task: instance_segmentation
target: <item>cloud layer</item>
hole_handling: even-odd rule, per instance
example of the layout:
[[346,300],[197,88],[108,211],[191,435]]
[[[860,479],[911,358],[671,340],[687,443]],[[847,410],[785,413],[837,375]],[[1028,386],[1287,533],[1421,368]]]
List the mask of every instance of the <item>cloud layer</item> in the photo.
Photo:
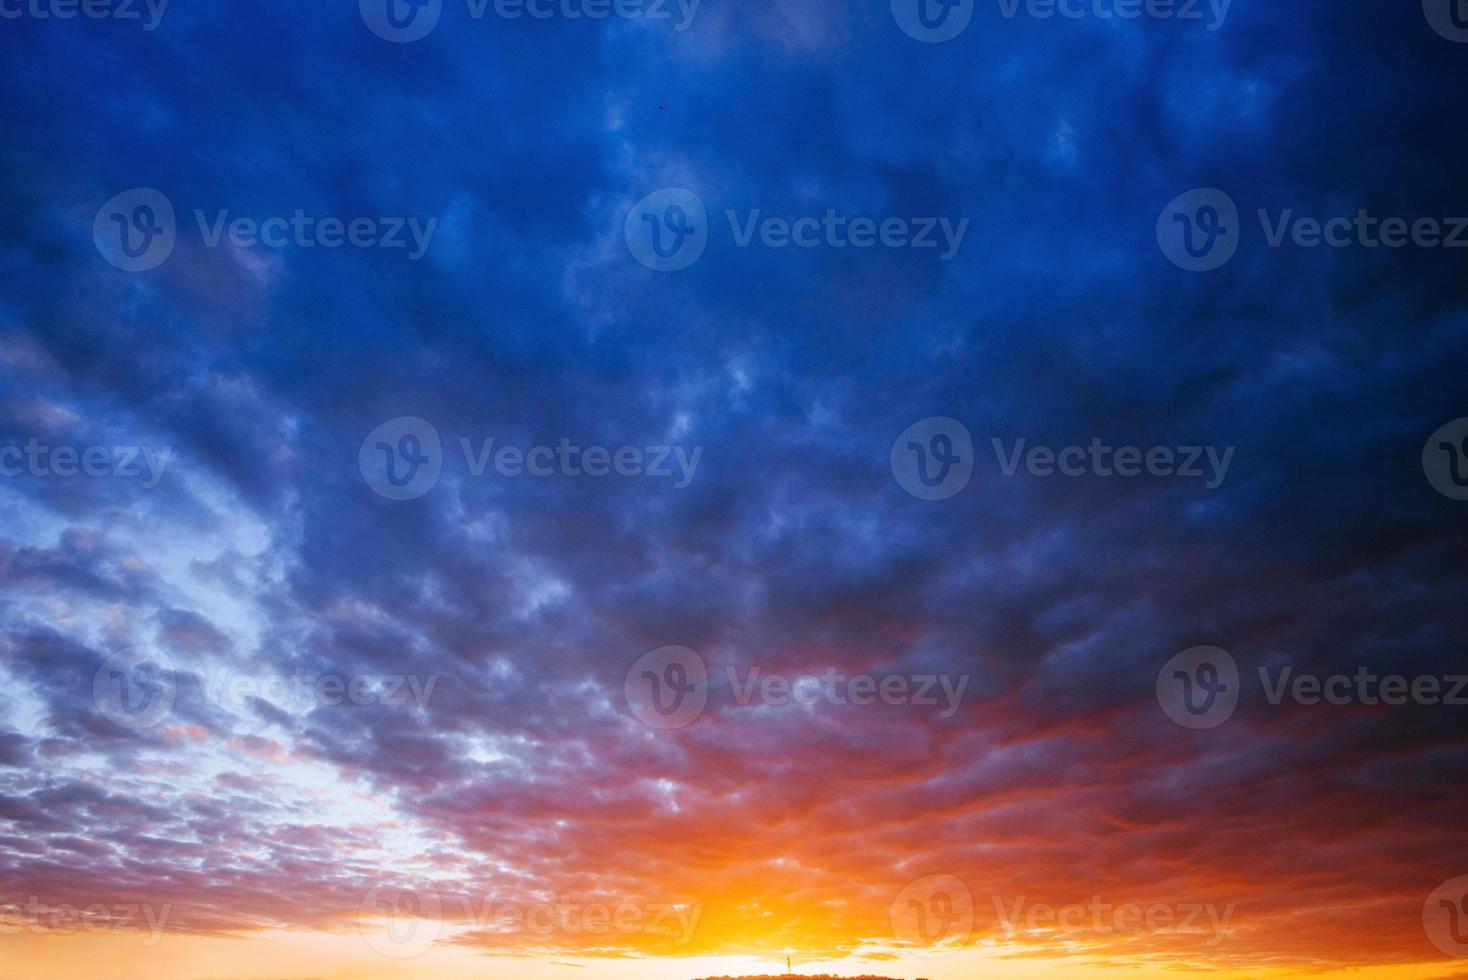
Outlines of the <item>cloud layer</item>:
[[[890,914],[901,890],[929,874],[957,877],[973,896],[976,936],[999,941],[1013,901],[1235,906],[1226,942],[1189,932],[1020,936],[1028,953],[1108,955],[1236,967],[1418,963],[1440,959],[1421,928],[1424,899],[1467,867],[1463,707],[1270,704],[1257,669],[1443,676],[1465,671],[1465,512],[1422,478],[1422,442],[1466,405],[1462,251],[1268,247],[1254,214],[1463,216],[1461,57],[1412,7],[1236,2],[1219,31],[1183,21],[1045,20],[978,6],[968,32],[945,45],[914,42],[879,3],[850,7],[799,0],[701,6],[687,31],[649,20],[475,19],[453,2],[424,41],[391,45],[368,31],[353,4],[179,5],[150,33],[117,21],[9,20],[0,34],[5,222],[0,228],[0,446],[136,447],[140,477],[0,477],[0,902],[169,904],[169,929],[214,935],[273,928],[348,929],[379,885],[433,897],[446,941],[500,953],[881,953],[910,946]],[[1004,476],[990,440],[1060,446],[1235,446],[1220,488],[1182,479]],[[797,217],[968,218],[956,256],[915,249],[738,247],[725,214]],[[195,218],[292,216],[438,219],[422,260],[391,249],[208,245]],[[476,475],[461,446],[700,447],[693,478]],[[969,677],[954,713],[913,704],[741,703],[735,681],[762,674]],[[1244,213],[1239,253],[1223,271],[1199,276],[1169,264],[1154,236],[1159,209],[1185,190],[1224,188]],[[1169,656],[1200,643],[1226,647],[1241,665],[1240,708],[1224,726],[1189,732],[1160,711],[1153,686]],[[973,433],[978,466],[963,493],[934,503],[904,493],[888,463],[898,433],[925,417],[955,417]],[[691,189],[712,216],[706,254],[679,274],[644,269],[622,237],[629,207],[666,186]],[[93,246],[101,203],[134,186],[159,188],[179,213],[176,249],[152,272],[119,272]],[[419,500],[385,500],[364,481],[357,457],[368,432],[401,416],[427,419],[444,441],[442,479]],[[662,731],[641,722],[623,695],[629,669],[650,649],[695,649],[710,669],[707,707],[690,726]],[[697,928],[514,929],[482,911],[560,903],[701,910]],[[94,680],[134,648],[163,652],[166,714],[132,728],[104,711]]]

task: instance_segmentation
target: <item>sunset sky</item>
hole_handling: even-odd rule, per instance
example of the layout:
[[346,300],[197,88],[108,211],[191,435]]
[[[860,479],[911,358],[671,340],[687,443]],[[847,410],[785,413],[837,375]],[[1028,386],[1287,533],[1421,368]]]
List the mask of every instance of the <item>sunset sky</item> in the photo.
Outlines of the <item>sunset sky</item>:
[[[1451,689],[1468,670],[1468,506],[1453,483],[1468,410],[1468,250],[1270,242],[1279,221],[1468,215],[1464,163],[1468,50],[1435,2],[1235,0],[1197,18],[1100,16],[1114,0],[1086,0],[1075,18],[960,0],[946,40],[908,0],[669,0],[668,16],[568,16],[597,0],[539,0],[547,17],[510,17],[466,0],[134,3],[142,17],[55,17],[55,0],[0,4],[0,980],[601,980],[659,980],[795,972],[939,979],[1468,978],[1468,772],[1468,705],[1361,696],[1309,704],[1292,679],[1394,675]],[[1196,457],[1202,475],[1121,474],[1096,464],[1096,444]],[[1223,264],[1180,250],[1219,219]],[[1035,446],[1081,463],[1073,475],[1035,465]]]

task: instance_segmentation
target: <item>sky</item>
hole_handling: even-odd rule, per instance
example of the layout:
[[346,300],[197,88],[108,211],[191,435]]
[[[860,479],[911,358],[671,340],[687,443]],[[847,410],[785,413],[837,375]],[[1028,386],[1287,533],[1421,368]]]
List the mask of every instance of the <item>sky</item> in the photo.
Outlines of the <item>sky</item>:
[[1460,0],[1210,0],[365,0],[316,1],[0,0],[0,955],[0,980],[412,980],[498,977],[657,980],[785,972],[925,978],[1468,978],[1468,572],[1468,188],[1463,182],[1468,13]]

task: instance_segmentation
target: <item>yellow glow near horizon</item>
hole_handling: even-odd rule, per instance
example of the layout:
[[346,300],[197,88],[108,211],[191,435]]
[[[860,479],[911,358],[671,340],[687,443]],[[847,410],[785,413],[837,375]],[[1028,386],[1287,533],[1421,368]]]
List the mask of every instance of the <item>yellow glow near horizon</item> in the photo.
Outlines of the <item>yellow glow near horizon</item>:
[[[730,956],[601,959],[493,957],[465,948],[438,946],[414,959],[394,960],[374,952],[359,935],[274,931],[236,939],[170,935],[149,946],[140,937],[119,935],[0,935],[0,980],[138,980],[284,980],[306,976],[323,980],[482,980],[487,976],[545,980],[581,977],[611,980],[686,980],[719,975],[784,974],[784,959]],[[1092,958],[1085,960],[1040,959],[1019,947],[969,949],[938,960],[907,954],[879,961],[804,961],[796,955],[795,974],[851,976],[872,974],[908,980],[970,980],[977,975],[994,980],[1070,980],[1099,975],[1114,976],[1119,967],[1138,980],[1256,980],[1261,977],[1332,980],[1434,980],[1463,975],[1462,965],[1450,963],[1314,971],[1271,969],[1204,971]]]

